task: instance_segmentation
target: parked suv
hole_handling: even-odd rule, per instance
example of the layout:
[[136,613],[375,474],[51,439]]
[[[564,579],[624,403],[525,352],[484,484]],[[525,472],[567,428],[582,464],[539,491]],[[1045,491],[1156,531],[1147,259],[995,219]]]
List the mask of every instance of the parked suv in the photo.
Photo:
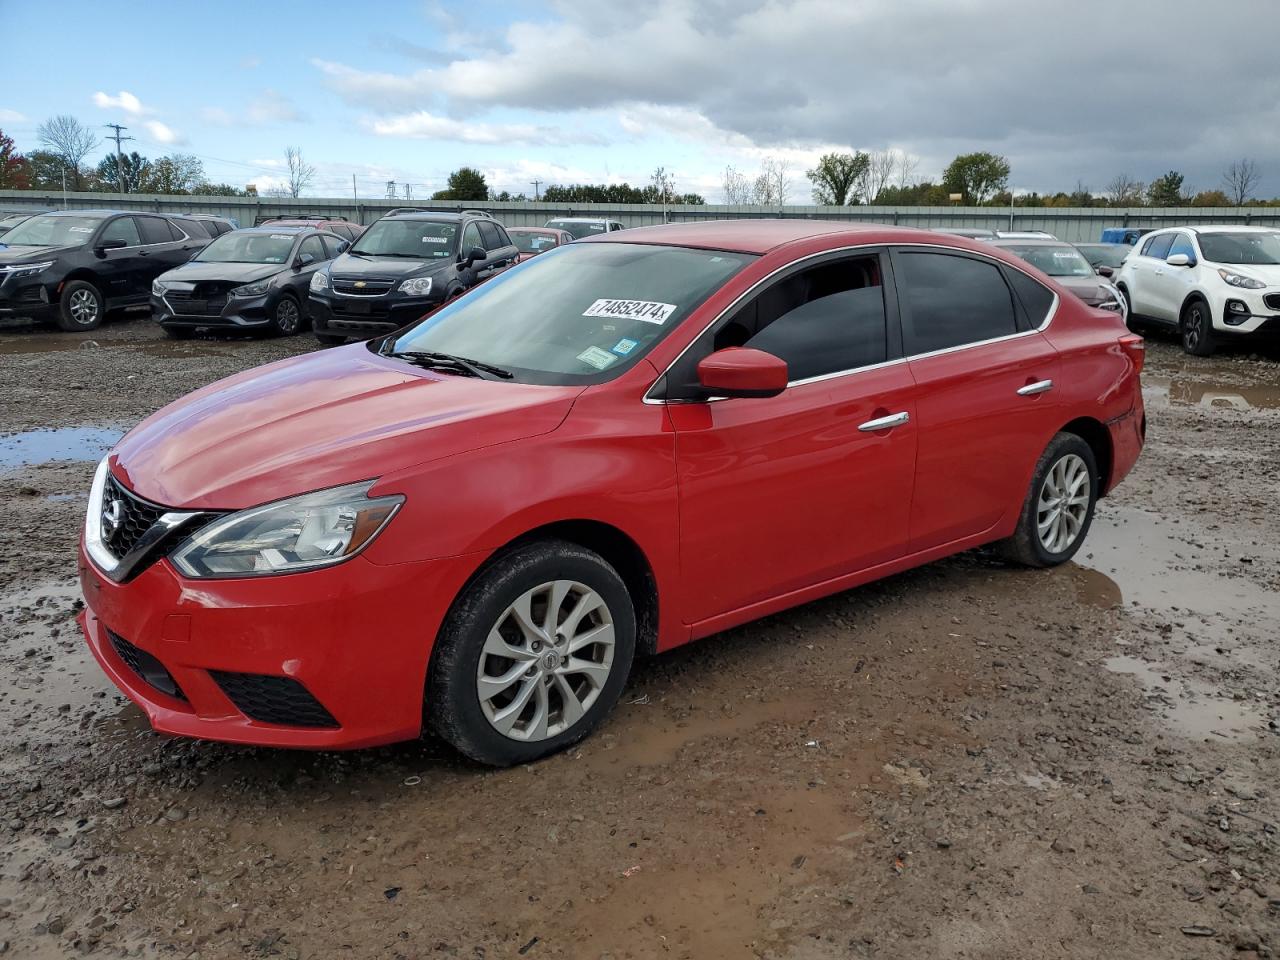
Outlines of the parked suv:
[[4,236],[5,249],[0,249],[0,317],[25,317],[55,320],[61,328],[72,332],[98,328],[108,310],[147,304],[152,281],[162,273],[187,261],[210,240],[197,223],[184,217],[102,210],[78,210],[46,213],[26,219]]
[[310,307],[316,336],[322,343],[331,344],[386,333],[409,324],[444,303],[516,263],[520,254],[501,224],[486,215],[470,213],[414,212],[385,216],[368,228],[346,253],[311,276]]
[[1199,226],[1157,230],[1144,237],[1115,275],[1116,285],[1129,305],[1130,319],[1152,321],[1178,329],[1185,352],[1201,356],[1211,356],[1218,341],[1253,334],[1280,334],[1280,229],[1242,226]]
[[151,286],[152,314],[170,337],[188,339],[198,328],[262,329],[279,336],[297,333],[305,325],[308,287],[313,273],[350,246],[344,238],[310,227],[272,225],[230,232],[212,241],[189,262],[161,275]]
[[623,224],[617,221],[600,218],[569,218],[549,219],[544,226],[548,228],[563,230],[571,234],[575,239],[579,239],[604,233],[618,231],[625,229]]

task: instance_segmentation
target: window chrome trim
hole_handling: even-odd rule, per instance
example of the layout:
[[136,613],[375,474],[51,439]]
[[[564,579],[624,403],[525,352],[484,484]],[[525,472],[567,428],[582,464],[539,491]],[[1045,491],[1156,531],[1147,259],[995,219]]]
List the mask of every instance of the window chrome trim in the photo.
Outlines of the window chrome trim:
[[[824,256],[858,250],[909,247],[919,247],[970,256],[1022,272],[1032,281],[1044,286],[1039,280],[1020,267],[988,254],[938,243],[921,242],[889,242],[880,241],[859,244],[825,250],[782,265],[755,283],[715,316],[668,365],[644,393],[643,404],[660,405],[713,402],[731,398],[713,397],[696,400],[669,400],[651,396],[652,392],[669,372],[707,331],[778,274],[796,265]],[[889,361],[848,369],[788,382],[787,388],[831,380],[921,359],[925,359],[1020,338],[1045,331],[1055,318],[1061,299],[1057,292],[1051,290],[1053,300],[1041,324],[1033,329],[920,354],[907,354]]]

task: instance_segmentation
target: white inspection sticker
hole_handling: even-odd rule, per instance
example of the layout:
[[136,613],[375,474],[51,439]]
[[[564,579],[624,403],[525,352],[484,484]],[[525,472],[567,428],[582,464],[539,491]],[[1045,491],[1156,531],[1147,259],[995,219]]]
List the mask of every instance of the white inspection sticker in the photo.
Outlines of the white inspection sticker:
[[590,346],[576,357],[577,359],[600,370],[604,369],[616,360],[616,356],[596,346]]
[[68,228],[68,232],[80,234],[87,234],[93,232],[93,228],[89,227],[80,227],[74,226]]
[[269,239],[278,240],[291,240],[295,239],[293,235],[288,235],[272,234]]
[[582,315],[586,317],[613,317],[636,320],[661,325],[677,309],[676,305],[657,302],[601,298],[592,303]]
[[450,238],[438,236],[423,236],[420,242],[427,243],[433,243],[442,244],[450,242]]

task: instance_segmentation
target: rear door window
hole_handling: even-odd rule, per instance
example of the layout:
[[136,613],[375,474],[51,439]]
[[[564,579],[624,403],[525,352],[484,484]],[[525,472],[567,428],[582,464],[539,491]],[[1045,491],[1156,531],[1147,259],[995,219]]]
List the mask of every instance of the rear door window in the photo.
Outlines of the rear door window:
[[142,243],[147,245],[173,242],[175,238],[168,221],[155,217],[135,217],[139,224]]
[[492,222],[479,222],[478,228],[483,239],[483,244],[487,251],[493,251],[501,249],[507,245],[499,229]]
[[1012,335],[1018,331],[1012,294],[998,267],[989,261],[960,255],[902,250],[895,253],[894,266],[898,295],[902,309],[904,343],[906,355],[918,355]]

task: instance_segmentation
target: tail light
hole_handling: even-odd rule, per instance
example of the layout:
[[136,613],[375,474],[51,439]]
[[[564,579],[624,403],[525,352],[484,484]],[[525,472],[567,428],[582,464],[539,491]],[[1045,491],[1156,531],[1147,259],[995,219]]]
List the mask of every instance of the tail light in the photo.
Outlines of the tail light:
[[1127,334],[1119,339],[1121,347],[1134,363],[1135,371],[1139,373],[1143,370],[1145,358],[1145,339],[1137,334]]

